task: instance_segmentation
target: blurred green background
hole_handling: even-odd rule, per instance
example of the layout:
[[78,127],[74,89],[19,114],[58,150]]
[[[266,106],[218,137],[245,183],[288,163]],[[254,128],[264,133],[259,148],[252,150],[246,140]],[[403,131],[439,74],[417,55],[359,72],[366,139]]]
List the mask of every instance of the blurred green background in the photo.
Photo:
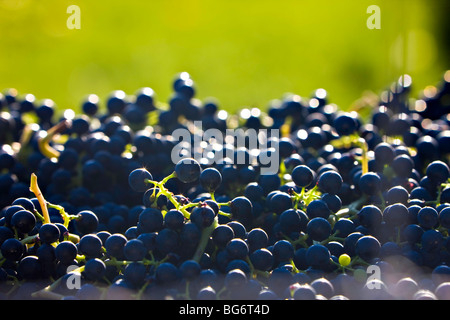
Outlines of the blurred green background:
[[[234,111],[246,106],[266,107],[270,100],[282,97],[287,91],[308,98],[317,87],[326,89],[332,102],[345,109],[367,89],[378,94],[405,72],[413,76],[413,94],[418,94],[427,85],[436,84],[449,66],[448,0],[340,0],[280,0],[276,1],[226,0],[195,0],[187,1],[169,0],[129,1],[79,0],[0,0],[0,89],[16,88],[20,94],[31,93],[38,99],[50,98],[60,107],[78,109],[85,95],[95,93],[101,98],[101,105],[111,91],[120,89],[131,95],[140,87],[149,86],[156,92],[157,100],[166,103],[172,91],[171,84],[176,73],[186,71],[192,76],[197,88],[197,98],[215,97],[223,109]],[[81,29],[68,30],[66,22],[70,15],[66,12],[69,5],[78,5],[81,10]],[[366,22],[370,15],[366,11],[369,5],[378,5],[381,10],[381,29],[367,29]]]

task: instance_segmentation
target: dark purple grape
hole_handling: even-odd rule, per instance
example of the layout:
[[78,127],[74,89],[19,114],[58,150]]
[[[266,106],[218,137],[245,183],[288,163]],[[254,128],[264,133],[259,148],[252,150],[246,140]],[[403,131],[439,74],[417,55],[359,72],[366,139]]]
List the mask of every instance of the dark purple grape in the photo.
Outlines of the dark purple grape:
[[147,169],[143,168],[139,168],[134,170],[129,174],[128,181],[129,186],[135,191],[138,192],[144,192],[149,189],[152,185],[145,180],[153,180],[153,178],[151,174]]

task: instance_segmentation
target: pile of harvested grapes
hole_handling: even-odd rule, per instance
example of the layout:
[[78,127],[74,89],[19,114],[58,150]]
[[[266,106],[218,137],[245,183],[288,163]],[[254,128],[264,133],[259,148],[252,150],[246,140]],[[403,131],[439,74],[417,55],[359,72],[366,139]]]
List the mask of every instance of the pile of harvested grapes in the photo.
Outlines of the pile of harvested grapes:
[[143,88],[131,96],[119,90],[111,93],[102,104],[97,95],[89,95],[81,106],[82,114],[57,108],[50,99],[39,101],[31,94],[21,96],[12,88],[0,94],[0,298],[14,300],[32,299],[97,300],[319,300],[393,299],[398,300],[450,299],[450,115],[450,70],[438,85],[425,87],[421,97],[411,97],[411,77],[403,76],[378,97],[358,103],[358,109],[343,111],[330,101],[325,89],[317,89],[309,99],[292,94],[271,102],[267,108],[244,108],[236,114],[228,114],[215,100],[201,101],[195,97],[195,85],[188,72],[179,73],[173,82],[173,94],[166,103],[158,102],[152,88]]

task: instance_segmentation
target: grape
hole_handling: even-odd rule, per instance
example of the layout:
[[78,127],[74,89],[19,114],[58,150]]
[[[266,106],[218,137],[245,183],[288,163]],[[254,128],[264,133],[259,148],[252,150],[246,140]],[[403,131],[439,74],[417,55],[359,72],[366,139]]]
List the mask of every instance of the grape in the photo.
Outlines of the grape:
[[375,237],[371,236],[363,236],[358,239],[355,246],[355,253],[360,257],[366,261],[368,261],[368,262],[378,256],[381,247],[379,242]]
[[234,232],[232,228],[230,226],[226,225],[220,225],[216,228],[215,228],[212,234],[212,240],[217,247],[221,248],[225,248],[225,247],[228,243],[230,241],[235,237]]
[[385,142],[381,142],[374,148],[374,152],[376,161],[377,161],[383,165],[388,164],[389,164],[394,160],[395,154],[394,148],[389,144]]
[[243,259],[248,255],[249,251],[249,249],[247,243],[241,239],[237,238],[235,238],[228,242],[226,246],[226,250],[229,255],[232,259]]
[[266,248],[269,242],[269,237],[267,233],[264,229],[260,228],[254,228],[248,232],[246,241],[248,245],[250,253],[251,252],[252,252],[259,249]]
[[373,195],[377,195],[381,190],[381,180],[378,174],[369,172],[361,176],[358,185],[361,191],[366,194],[371,196]]
[[387,191],[385,199],[387,203],[388,204],[401,203],[405,205],[407,205],[409,197],[409,194],[407,190],[402,186],[396,186],[391,188]]
[[282,212],[279,218],[280,227],[282,232],[286,234],[289,234],[293,232],[306,231],[306,226],[308,222],[308,218],[305,212],[301,210],[297,209],[289,209],[283,212]]
[[334,120],[333,125],[337,132],[340,136],[345,135],[349,135],[353,133],[357,128],[357,123],[355,119],[352,115],[345,113],[338,115]]
[[442,226],[446,228],[449,228],[450,224],[450,208],[446,207],[448,208],[445,208],[439,212],[439,221]]
[[164,262],[157,267],[155,271],[155,277],[157,282],[158,280],[158,283],[167,284],[172,282],[178,279],[179,275],[178,270],[172,263],[168,262]]
[[236,221],[241,223],[245,226],[249,225],[253,219],[253,206],[251,202],[246,197],[240,196],[241,197],[237,197],[232,200],[230,206],[232,214]]
[[89,301],[96,300],[100,300],[102,293],[102,291],[96,286],[92,284],[88,283],[82,285],[78,291],[76,292],[75,297],[79,299],[80,300],[91,300]]
[[62,241],[56,246],[55,251],[55,255],[57,260],[66,265],[72,263],[75,259],[78,253],[77,248],[73,242],[69,241]]
[[326,194],[322,194],[321,200],[324,201],[332,213],[337,213],[342,207],[342,201],[339,197],[338,195],[330,193],[324,193]]
[[176,230],[181,230],[183,226],[184,222],[184,217],[183,213],[178,210],[172,209],[167,212],[164,216],[164,226],[171,229]]
[[59,240],[60,236],[60,229],[54,224],[49,223],[41,226],[39,230],[39,236],[40,240],[44,243],[50,244]]
[[332,232],[338,237],[344,238],[355,231],[356,227],[352,220],[351,220],[347,218],[341,218],[334,224]]
[[34,203],[29,199],[25,197],[20,197],[16,199],[11,203],[11,206],[16,206],[14,205],[21,206],[26,210],[33,212],[35,209]]
[[449,290],[450,289],[448,281],[443,283],[441,283],[435,290],[435,294],[438,300],[448,300],[450,295]]
[[388,224],[394,226],[399,226],[407,222],[408,216],[408,208],[404,205],[400,203],[398,203],[387,206],[383,212],[383,220]]
[[268,205],[270,210],[278,214],[280,214],[284,211],[289,209],[292,208],[292,202],[291,198],[287,193],[283,192],[277,192],[269,199],[269,203]]
[[34,214],[27,210],[20,210],[18,211],[12,215],[11,220],[11,225],[19,232],[24,233],[28,233],[32,231],[36,224],[36,219],[34,215]]
[[290,261],[294,256],[294,248],[290,242],[285,240],[279,240],[274,244],[273,248],[273,252],[274,258],[278,261],[283,262]]
[[103,261],[97,258],[92,258],[94,259],[90,259],[86,262],[84,270],[84,274],[87,279],[91,281],[96,281],[101,279],[105,274],[106,270],[106,266]]
[[339,262],[342,266],[346,266],[350,264],[351,260],[350,256],[346,254],[341,254],[339,257]]
[[316,291],[311,285],[307,284],[303,285],[301,285],[296,288],[293,294],[293,299],[296,300],[315,300],[316,296]]
[[438,225],[439,221],[439,215],[438,213],[434,208],[430,207],[423,207],[425,208],[421,208],[417,214],[418,224],[424,229],[430,229],[434,228]]
[[141,233],[155,232],[158,231],[162,229],[164,225],[164,219],[162,214],[160,210],[153,208],[146,208],[140,213],[138,223],[138,227]]
[[123,252],[126,259],[132,261],[140,261],[144,259],[147,253],[146,247],[142,241],[138,239],[134,239],[127,241],[123,249]]
[[83,236],[80,240],[79,245],[79,252],[90,257],[97,257],[101,256],[102,244],[101,240],[97,235],[93,234],[88,234]]
[[304,165],[300,165],[295,167],[292,171],[292,179],[297,186],[302,187],[307,187],[312,183],[315,178],[315,174],[308,166]]
[[190,281],[194,279],[200,275],[201,270],[201,266],[196,261],[190,260],[186,260],[180,265],[179,269],[182,277],[187,280]]
[[267,271],[271,269],[273,265],[274,260],[273,255],[270,251],[264,248],[263,248],[255,250],[251,253],[250,258],[251,261],[254,267],[259,270],[263,271]]
[[426,176],[430,178],[433,182],[437,184],[446,182],[450,175],[450,171],[448,165],[442,161],[434,161],[428,165],[426,169]]
[[307,249],[306,254],[306,259],[309,266],[316,268],[321,269],[325,267],[329,262],[331,256],[329,251],[325,246],[318,244],[314,244]]
[[311,219],[318,217],[322,218],[327,219],[331,213],[331,212],[327,205],[324,201],[320,199],[316,199],[316,200],[311,201],[306,208],[306,212],[307,216]]
[[319,294],[323,296],[328,299],[332,297],[334,294],[334,288],[331,282],[325,278],[319,278],[317,279],[312,281],[310,285],[315,290],[316,294]]
[[330,223],[325,219],[321,217],[317,217],[310,220],[307,225],[307,233],[311,238],[313,240],[317,241],[321,241],[327,239],[331,234],[332,229]]
[[112,235],[108,237],[104,244],[105,249],[108,256],[113,257],[119,259],[119,260],[124,258],[124,252],[123,250],[127,242],[127,238],[124,235],[120,234],[112,234]]
[[124,280],[128,282],[131,286],[136,288],[138,287],[144,282],[146,274],[146,266],[140,263],[136,262],[131,262],[133,263],[128,264],[125,268],[123,276],[124,276]]
[[402,154],[404,155],[399,155],[394,158],[392,162],[392,167],[397,176],[406,178],[410,176],[412,174],[414,167],[414,163],[410,156],[406,155]]
[[226,274],[224,282],[224,285],[226,288],[231,290],[241,288],[246,284],[248,280],[247,277],[243,271],[239,269],[233,269]]
[[176,176],[183,182],[186,183],[192,182],[200,178],[201,170],[200,164],[194,159],[190,158],[188,159],[183,159],[179,161],[175,167]]
[[212,287],[208,286],[208,287],[203,288],[197,293],[196,300],[216,300],[217,296],[216,292],[215,291]]
[[89,210],[85,210],[78,213],[78,217],[76,221],[76,227],[81,234],[86,234],[93,233],[97,229],[99,221],[97,215],[93,212]]
[[3,242],[3,243],[0,248],[2,256],[7,259],[13,261],[17,261],[21,258],[25,251],[24,245],[18,240],[14,238],[10,238]]
[[333,170],[329,170],[321,174],[318,179],[318,186],[324,193],[335,194],[339,191],[342,185],[343,181],[341,175],[337,172]]
[[376,206],[372,205],[365,205],[358,213],[359,220],[361,224],[361,225],[367,228],[375,228],[382,224],[383,219],[383,215],[381,210]]
[[157,234],[155,238],[156,248],[161,254],[165,255],[175,250],[179,244],[179,238],[178,233],[170,229],[163,229]]
[[204,170],[203,170],[199,177],[201,186],[208,192],[214,192],[220,185],[222,181],[222,176],[220,172],[217,169],[213,168],[208,168]]
[[129,175],[128,182],[131,188],[135,191],[140,192],[144,192],[149,188],[149,184],[145,181],[148,180],[153,180],[153,178],[149,171],[144,168],[140,168],[133,170]]
[[213,222],[215,217],[215,213],[213,209],[207,205],[206,205],[199,207],[195,207],[192,211],[190,217],[191,221],[198,226],[199,229],[201,229],[209,227]]

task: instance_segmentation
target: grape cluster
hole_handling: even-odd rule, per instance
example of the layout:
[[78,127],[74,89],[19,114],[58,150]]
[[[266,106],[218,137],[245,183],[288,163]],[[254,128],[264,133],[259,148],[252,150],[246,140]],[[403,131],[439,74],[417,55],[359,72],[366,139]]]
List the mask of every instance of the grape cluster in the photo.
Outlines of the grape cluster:
[[[106,99],[103,114],[99,97],[90,94],[83,103],[81,116],[68,108],[58,119],[57,108],[51,100],[38,101],[32,94],[21,96],[13,88],[0,95],[0,210],[0,298],[5,299],[36,299],[123,300],[140,299],[211,300],[416,299],[450,299],[450,120],[449,116],[450,78],[448,70],[441,84],[415,100],[410,97],[411,83],[404,75],[374,102],[366,101],[355,111],[342,111],[330,102],[325,89],[317,89],[309,99],[291,94],[271,102],[266,112],[257,108],[241,110],[239,114],[231,115],[220,109],[217,101],[201,101],[195,98],[196,89],[189,73],[179,73],[173,82],[173,94],[167,103],[158,102],[152,89],[144,87],[131,96],[116,90]],[[194,141],[210,128],[224,134],[224,141],[213,139],[199,146],[201,150],[183,149],[181,161],[173,162],[173,151],[179,142],[172,133],[178,129],[189,131]],[[229,129],[252,129],[258,132],[279,132],[281,136],[267,135],[267,146],[254,148],[243,131],[244,145],[228,138]],[[264,155],[276,155],[279,162],[277,172],[263,175]]]

